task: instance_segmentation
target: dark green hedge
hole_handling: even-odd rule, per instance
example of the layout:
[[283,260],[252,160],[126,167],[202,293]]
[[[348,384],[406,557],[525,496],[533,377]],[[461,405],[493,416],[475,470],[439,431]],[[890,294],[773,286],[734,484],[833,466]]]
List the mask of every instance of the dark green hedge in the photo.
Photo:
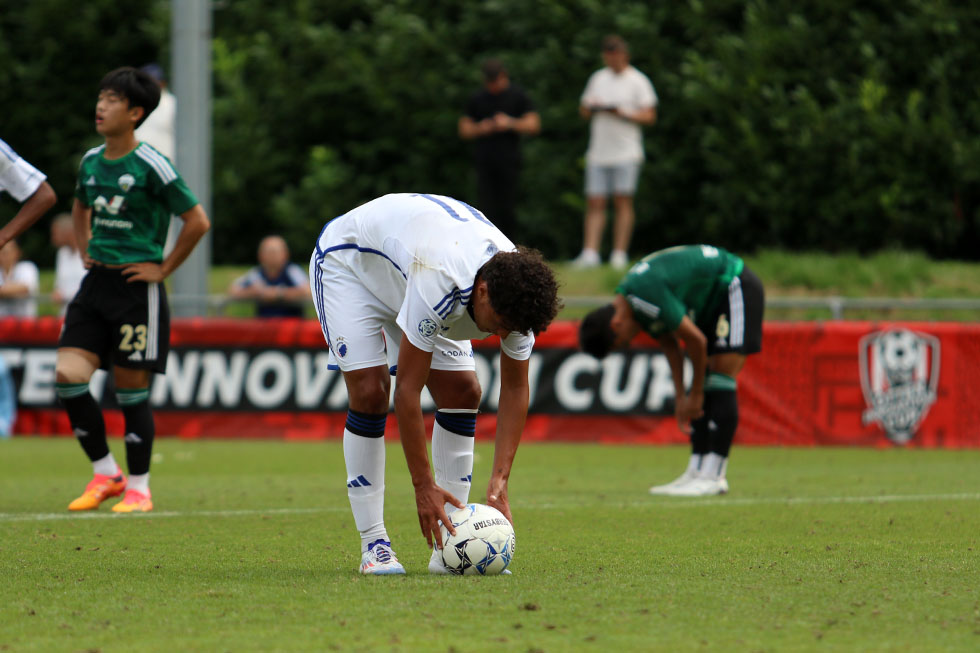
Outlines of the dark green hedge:
[[[980,97],[976,62],[980,43],[980,5],[941,1],[795,1],[629,2],[621,0],[487,0],[482,2],[382,0],[281,1],[239,0],[214,5],[214,205],[216,262],[250,262],[259,236],[282,231],[302,259],[324,221],[376,195],[394,191],[433,191],[472,200],[475,195],[467,145],[456,138],[456,123],[467,95],[479,86],[478,65],[487,56],[500,56],[533,97],[542,115],[543,134],[527,142],[520,239],[555,257],[571,257],[580,245],[583,159],[588,127],[577,115],[578,100],[588,74],[600,65],[597,45],[603,33],[618,32],[631,42],[634,64],[651,78],[661,99],[659,123],[645,132],[648,157],[637,199],[635,254],[680,242],[709,241],[747,252],[757,247],[864,251],[890,247],[917,248],[938,256],[976,259],[980,198]],[[49,173],[60,195],[68,198],[78,155],[97,138],[90,129],[94,86],[107,68],[167,57],[167,1],[132,3],[122,13],[116,0],[37,0],[27,3],[0,0],[0,134]],[[4,201],[2,217],[12,214],[13,204]]]

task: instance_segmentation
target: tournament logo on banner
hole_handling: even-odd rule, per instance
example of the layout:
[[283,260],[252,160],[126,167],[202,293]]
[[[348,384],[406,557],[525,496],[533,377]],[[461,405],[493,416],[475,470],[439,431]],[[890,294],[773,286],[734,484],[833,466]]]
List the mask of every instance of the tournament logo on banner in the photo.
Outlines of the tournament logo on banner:
[[898,444],[904,444],[912,439],[918,426],[936,400],[940,368],[940,340],[934,336],[905,329],[890,329],[869,334],[861,339],[859,346],[861,387],[869,408],[863,412],[862,420],[864,424],[879,422],[890,440]]

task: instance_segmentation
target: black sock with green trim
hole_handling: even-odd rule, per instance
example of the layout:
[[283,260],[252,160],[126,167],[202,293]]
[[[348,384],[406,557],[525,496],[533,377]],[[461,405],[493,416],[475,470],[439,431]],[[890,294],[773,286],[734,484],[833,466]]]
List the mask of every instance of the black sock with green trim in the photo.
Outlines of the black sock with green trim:
[[727,458],[734,438],[738,423],[738,410],[735,379],[723,374],[711,372],[706,380],[705,393],[705,416],[709,421],[710,438],[708,451],[717,454],[723,458]]
[[124,416],[125,430],[124,440],[126,448],[127,464],[130,475],[141,475],[149,472],[152,452],[152,447],[155,434],[155,425],[149,402],[149,388],[117,390],[116,395]]
[[104,418],[100,407],[90,392],[88,383],[56,383],[55,387],[57,396],[65,408],[74,434],[88,457],[93,462],[104,458],[110,454],[107,442]]

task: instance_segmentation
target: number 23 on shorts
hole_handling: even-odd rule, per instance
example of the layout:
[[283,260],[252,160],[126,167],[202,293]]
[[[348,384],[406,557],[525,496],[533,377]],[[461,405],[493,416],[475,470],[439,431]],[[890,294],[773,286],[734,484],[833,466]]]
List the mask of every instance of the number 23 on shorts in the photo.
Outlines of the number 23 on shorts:
[[147,343],[147,328],[145,324],[132,325],[130,324],[124,324],[120,326],[121,340],[119,346],[119,350],[124,352],[137,351],[145,351]]

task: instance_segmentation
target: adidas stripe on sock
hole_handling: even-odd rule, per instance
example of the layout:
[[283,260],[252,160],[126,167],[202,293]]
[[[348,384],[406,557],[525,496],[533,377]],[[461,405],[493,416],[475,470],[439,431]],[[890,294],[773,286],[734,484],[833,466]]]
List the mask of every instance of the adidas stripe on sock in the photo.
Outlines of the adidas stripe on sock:
[[363,413],[349,409],[343,439],[344,456],[347,473],[347,484],[348,496],[356,526],[360,534],[362,543],[362,553],[366,551],[370,543],[380,539],[389,540],[384,524],[384,482],[385,460],[384,432],[387,415]]
[[[474,439],[477,409],[441,409],[436,412],[432,435],[432,457],[436,484],[449,492],[459,501],[465,505],[468,501],[472,480]],[[447,514],[457,509],[451,504],[447,502],[444,507]]]

